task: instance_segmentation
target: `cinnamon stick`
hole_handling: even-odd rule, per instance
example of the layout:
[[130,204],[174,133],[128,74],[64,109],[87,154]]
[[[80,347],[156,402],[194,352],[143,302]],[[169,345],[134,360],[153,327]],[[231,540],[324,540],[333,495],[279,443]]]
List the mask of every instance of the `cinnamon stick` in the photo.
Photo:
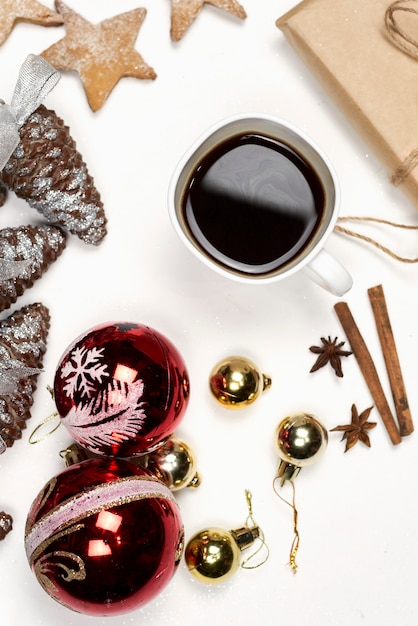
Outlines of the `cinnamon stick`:
[[414,431],[414,427],[410,410],[396,345],[392,329],[384,293],[382,285],[378,285],[368,290],[369,299],[371,304],[389,380],[401,436],[406,436],[410,434]]
[[393,445],[399,444],[402,440],[396,423],[394,419],[382,387],[375,365],[365,342],[360,332],[348,306],[346,302],[339,302],[334,305],[334,308],[350,343],[351,348],[375,403],[376,407],[379,412]]

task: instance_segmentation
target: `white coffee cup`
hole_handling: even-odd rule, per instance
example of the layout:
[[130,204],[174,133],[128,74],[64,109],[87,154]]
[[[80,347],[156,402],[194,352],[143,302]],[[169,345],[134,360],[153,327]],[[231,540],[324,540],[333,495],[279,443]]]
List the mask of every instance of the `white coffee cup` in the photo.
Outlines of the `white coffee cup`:
[[[334,295],[341,296],[352,287],[352,278],[346,269],[323,247],[335,226],[338,217],[340,198],[339,186],[333,166],[319,147],[301,131],[288,122],[266,114],[241,114],[222,120],[210,128],[191,146],[178,163],[170,182],[168,194],[169,215],[175,230],[188,249],[199,259],[209,267],[223,276],[246,284],[265,284],[283,279],[300,270],[316,283]],[[259,272],[256,266],[248,272],[246,266],[236,265],[234,259],[220,257],[211,242],[204,237],[199,240],[194,231],[196,220],[187,216],[186,199],[197,174],[218,156],[228,153],[227,146],[244,136],[260,137],[268,142],[278,142],[288,148],[307,165],[307,169],[319,184],[315,187],[320,195],[320,213],[309,237],[298,252],[282,263],[266,265]],[[220,233],[223,223],[222,217],[216,222]],[[241,231],[238,227],[236,236],[239,240]],[[253,211],[256,221],[261,218]],[[238,213],[235,219],[239,222],[240,218]],[[279,182],[284,179],[281,172]],[[273,186],[277,189],[276,179]],[[313,198],[316,192],[312,191]]]

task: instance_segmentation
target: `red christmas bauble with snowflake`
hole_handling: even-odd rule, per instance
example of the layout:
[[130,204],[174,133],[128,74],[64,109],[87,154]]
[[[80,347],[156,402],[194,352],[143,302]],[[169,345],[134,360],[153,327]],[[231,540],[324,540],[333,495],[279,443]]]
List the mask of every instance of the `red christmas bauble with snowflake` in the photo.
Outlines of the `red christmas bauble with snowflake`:
[[54,600],[75,611],[92,615],[116,615],[137,609],[158,595],[171,579],[182,557],[184,541],[183,527],[177,504],[170,490],[146,470],[119,459],[96,457],[71,466],[51,479],[33,502],[27,517],[25,533],[25,547],[28,561],[40,584]]
[[174,345],[160,333],[150,327],[137,323],[115,322],[95,327],[74,341],[66,351],[57,368],[54,381],[54,396],[58,412],[64,424],[74,439],[93,453],[127,458],[146,453],[155,449],[171,436],[183,417],[189,398],[189,378],[183,359]]

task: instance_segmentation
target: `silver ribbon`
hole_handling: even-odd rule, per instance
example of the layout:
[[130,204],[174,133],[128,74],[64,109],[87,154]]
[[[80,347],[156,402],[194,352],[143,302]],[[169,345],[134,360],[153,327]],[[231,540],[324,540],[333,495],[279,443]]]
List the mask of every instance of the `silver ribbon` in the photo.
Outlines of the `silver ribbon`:
[[[31,376],[38,375],[42,372],[42,369],[27,367],[19,361],[15,359],[10,359],[8,363],[0,365],[0,396],[8,396],[16,394],[18,382]],[[0,454],[4,453],[7,449],[6,441],[0,436]],[[0,414],[0,422],[7,423],[5,418],[2,419],[1,412]],[[12,420],[11,416],[7,415],[11,421]]]
[[[37,368],[28,367],[24,365],[19,361],[15,359],[10,359],[8,363],[0,367],[0,396],[8,396],[16,394],[18,383],[22,380],[24,380],[31,376],[39,375],[42,371],[41,369]],[[1,414],[0,416],[0,422],[1,420]]]
[[42,57],[30,54],[21,67],[12,99],[11,104],[0,103],[0,171],[1,171],[20,142],[19,129],[42,102],[59,81],[61,76],[59,72],[54,68]]

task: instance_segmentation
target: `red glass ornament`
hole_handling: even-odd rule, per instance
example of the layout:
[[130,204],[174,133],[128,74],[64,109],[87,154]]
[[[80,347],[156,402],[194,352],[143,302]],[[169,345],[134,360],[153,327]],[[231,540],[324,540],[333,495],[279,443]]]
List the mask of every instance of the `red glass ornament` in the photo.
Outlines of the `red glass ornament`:
[[100,325],[88,331],[72,343],[63,356],[57,368],[54,381],[54,396],[58,412],[64,424],[74,439],[93,453],[123,457],[132,457],[154,450],[172,435],[183,416],[189,399],[189,378],[184,361],[174,345],[160,333],[142,324],[121,322]]
[[75,611],[92,615],[115,615],[134,610],[154,598],[171,579],[182,556],[184,539],[183,527],[178,508],[170,490],[147,471],[124,460],[98,457],[71,466],[50,480],[32,504],[26,521],[25,546],[29,563],[39,582],[48,594],[57,601]]

